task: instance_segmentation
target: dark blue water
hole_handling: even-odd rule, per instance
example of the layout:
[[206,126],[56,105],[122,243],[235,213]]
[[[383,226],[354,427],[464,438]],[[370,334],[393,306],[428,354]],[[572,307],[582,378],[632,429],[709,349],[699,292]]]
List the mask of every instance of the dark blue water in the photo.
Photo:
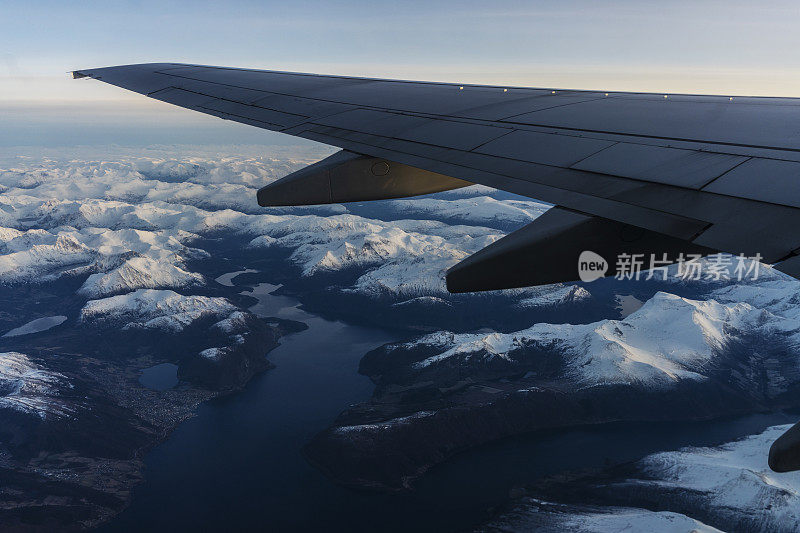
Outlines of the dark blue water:
[[504,503],[511,488],[560,471],[632,460],[653,452],[689,445],[712,445],[794,419],[780,415],[758,415],[713,422],[673,424],[632,424],[578,429],[507,440],[465,453],[434,469],[418,483],[415,492],[404,494],[378,494],[348,489],[333,484],[304,461],[300,448],[348,405],[368,398],[374,386],[356,371],[359,360],[366,351],[394,338],[387,332],[323,320],[298,309],[295,299],[267,294],[274,286],[263,284],[255,291],[261,302],[252,310],[265,316],[278,316],[305,321],[310,329],[282,339],[282,345],[268,356],[278,366],[254,379],[243,392],[206,403],[198,409],[197,416],[181,424],[170,438],[146,456],[146,482],[136,490],[132,506],[106,528],[110,530],[199,531],[452,531],[467,528],[489,517],[493,507]]
[[175,386],[179,381],[177,375],[178,366],[171,363],[162,363],[143,370],[139,378],[139,382],[146,387],[151,389],[160,391],[169,389]]

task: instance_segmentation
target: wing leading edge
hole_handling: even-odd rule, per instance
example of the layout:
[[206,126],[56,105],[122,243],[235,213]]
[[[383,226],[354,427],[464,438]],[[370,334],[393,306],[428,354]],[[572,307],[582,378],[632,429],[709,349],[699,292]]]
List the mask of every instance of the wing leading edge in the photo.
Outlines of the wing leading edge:
[[223,118],[340,147],[345,151],[258,191],[260,205],[291,205],[392,198],[480,183],[552,203],[560,207],[459,264],[448,273],[448,287],[455,291],[495,289],[577,279],[578,254],[584,249],[611,255],[628,252],[662,254],[727,252],[760,257],[792,275],[800,275],[800,194],[800,105],[799,99],[629,93],[484,86],[359,78],[176,64],[144,64],[75,71],[72,76],[93,78],[173,104]]

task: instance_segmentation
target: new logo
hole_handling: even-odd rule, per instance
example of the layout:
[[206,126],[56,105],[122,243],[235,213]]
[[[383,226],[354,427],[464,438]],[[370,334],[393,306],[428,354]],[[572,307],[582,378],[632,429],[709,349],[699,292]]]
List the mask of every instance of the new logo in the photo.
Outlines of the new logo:
[[586,250],[581,253],[578,260],[578,271],[581,281],[586,282],[590,282],[602,277],[603,277],[608,270],[608,262],[601,256],[594,252]]

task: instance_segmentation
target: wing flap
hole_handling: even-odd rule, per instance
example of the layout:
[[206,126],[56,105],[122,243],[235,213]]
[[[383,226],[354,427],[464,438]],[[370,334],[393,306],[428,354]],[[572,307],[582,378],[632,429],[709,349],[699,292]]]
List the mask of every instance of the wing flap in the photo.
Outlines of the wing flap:
[[203,110],[219,112],[233,120],[245,119],[249,120],[253,120],[273,125],[277,128],[283,129],[292,127],[306,122],[309,118],[307,116],[279,111],[260,106],[243,104],[235,101],[217,99],[199,106]]
[[595,139],[584,138],[568,135],[557,135],[538,132],[515,130],[503,136],[488,142],[473,150],[477,153],[504,158],[558,167],[569,167],[588,157],[612,146],[615,142]]
[[573,168],[598,173],[695,189],[700,189],[715,179],[746,161],[747,157],[733,155],[628,143],[619,143],[591,155],[571,167]]
[[800,207],[800,163],[795,162],[753,158],[728,172],[705,187],[704,191],[732,196],[741,196],[746,195],[750,198],[765,202]]

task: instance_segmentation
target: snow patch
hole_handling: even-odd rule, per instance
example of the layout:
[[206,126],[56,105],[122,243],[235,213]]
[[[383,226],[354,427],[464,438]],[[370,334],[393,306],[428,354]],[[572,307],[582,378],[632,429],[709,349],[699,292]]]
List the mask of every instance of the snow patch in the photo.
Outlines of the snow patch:
[[213,361],[218,361],[222,358],[226,351],[222,348],[212,347],[213,348],[204,349],[199,353],[200,357]]
[[524,297],[517,302],[517,307],[522,308],[533,308],[567,304],[568,303],[576,303],[586,301],[592,297],[591,293],[582,287],[575,285],[562,285],[558,284],[544,286],[527,288],[524,292]]
[[45,370],[30,360],[27,355],[16,352],[0,353],[0,409],[8,409],[27,414],[34,415],[41,419],[52,417],[61,418],[69,416],[74,410],[58,397],[58,391],[59,387],[69,386],[65,377],[61,374]]

